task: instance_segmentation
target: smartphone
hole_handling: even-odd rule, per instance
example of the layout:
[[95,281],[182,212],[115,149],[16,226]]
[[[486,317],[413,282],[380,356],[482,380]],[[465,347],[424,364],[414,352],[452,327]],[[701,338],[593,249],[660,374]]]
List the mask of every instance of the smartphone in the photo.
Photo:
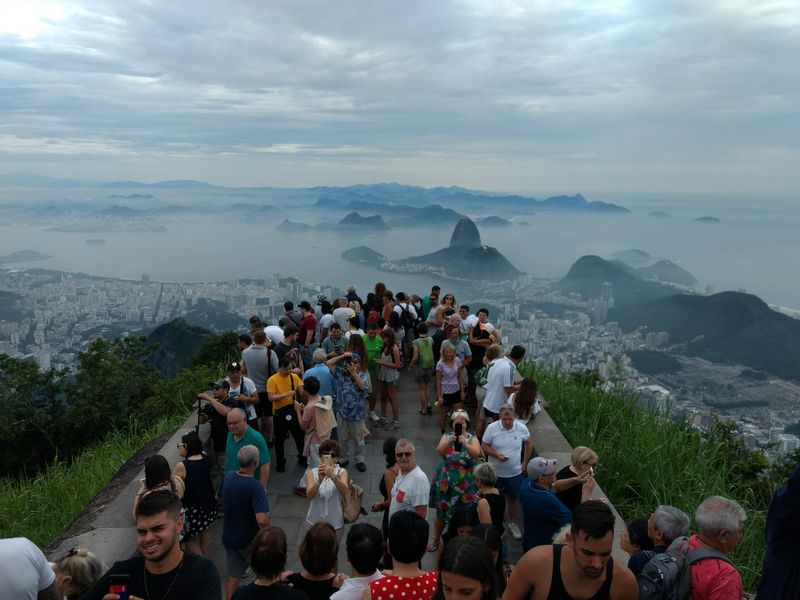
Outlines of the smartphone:
[[326,466],[331,466],[332,462],[332,458],[330,454],[323,454],[321,458],[322,458],[322,463]]
[[455,434],[458,437],[462,435],[463,431],[462,423],[456,423],[454,428]]
[[117,594],[121,600],[129,600],[128,587],[130,576],[126,574],[110,574],[109,588],[108,592],[112,594]]
[[590,476],[593,477],[594,477],[594,468],[592,467],[590,467],[589,472],[590,472]]

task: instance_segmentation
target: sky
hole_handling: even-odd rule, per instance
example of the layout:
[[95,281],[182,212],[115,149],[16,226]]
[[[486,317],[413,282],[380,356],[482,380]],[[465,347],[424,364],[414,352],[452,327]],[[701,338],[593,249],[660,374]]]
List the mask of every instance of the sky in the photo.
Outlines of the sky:
[[394,181],[425,186],[454,185],[498,191],[733,193],[790,196],[800,188],[800,34],[800,3],[795,0],[700,0],[696,1],[554,0],[319,1],[265,2],[261,0],[83,1],[0,0],[0,174],[24,172],[56,177],[140,180],[197,179],[223,185],[312,186]]

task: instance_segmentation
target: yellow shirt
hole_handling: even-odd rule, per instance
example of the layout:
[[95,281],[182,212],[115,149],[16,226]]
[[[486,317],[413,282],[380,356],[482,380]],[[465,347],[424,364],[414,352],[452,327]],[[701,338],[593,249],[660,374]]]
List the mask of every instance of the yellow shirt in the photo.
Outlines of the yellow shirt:
[[[291,373],[287,375],[283,375],[277,373],[268,378],[266,386],[269,396],[278,395],[292,391],[292,380],[294,383],[294,391],[302,387],[302,382],[297,374]],[[288,396],[279,400],[273,401],[273,412],[287,406],[291,405],[294,401],[294,397]]]

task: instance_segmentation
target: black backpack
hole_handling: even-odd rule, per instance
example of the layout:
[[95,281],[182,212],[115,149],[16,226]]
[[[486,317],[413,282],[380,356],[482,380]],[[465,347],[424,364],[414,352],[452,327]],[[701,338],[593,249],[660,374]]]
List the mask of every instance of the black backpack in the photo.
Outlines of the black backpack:
[[401,308],[400,317],[400,323],[404,329],[408,330],[409,328],[413,330],[416,324],[416,321],[409,310],[409,306],[406,302],[406,304],[397,304]]
[[691,600],[691,565],[700,560],[710,558],[716,558],[732,564],[726,554],[715,549],[702,547],[689,550],[687,537],[681,537],[672,542],[666,552],[656,554],[646,563],[641,572],[637,577],[639,588],[639,600]]

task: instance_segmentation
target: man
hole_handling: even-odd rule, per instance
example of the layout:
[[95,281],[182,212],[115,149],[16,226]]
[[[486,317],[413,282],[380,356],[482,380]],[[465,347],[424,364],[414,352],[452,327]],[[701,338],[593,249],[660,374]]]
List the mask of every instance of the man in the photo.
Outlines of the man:
[[299,304],[302,318],[300,325],[299,343],[301,347],[303,361],[306,368],[311,367],[312,363],[312,354],[316,347],[315,341],[316,339],[316,319],[314,315],[314,311],[309,302],[304,301]]
[[339,326],[341,331],[345,331],[348,330],[348,324],[350,317],[356,315],[355,311],[349,307],[349,303],[347,298],[343,297],[336,300],[332,314],[335,321]]
[[294,407],[294,403],[299,391],[303,389],[303,383],[296,373],[291,371],[291,365],[288,358],[279,358],[278,372],[267,380],[267,391],[273,406],[274,418],[274,446],[277,458],[277,472],[285,472],[286,460],[284,456],[284,444],[287,436],[291,435],[297,450],[298,461],[303,467],[307,467],[307,460],[303,455],[304,435],[297,420]]
[[519,389],[519,384],[515,383],[517,375],[516,367],[523,360],[525,353],[525,347],[518,345],[514,345],[508,356],[497,359],[494,363],[488,374],[486,388],[486,396],[484,400],[484,417],[489,424],[499,418],[499,408],[508,401],[508,397]]
[[[0,539],[0,598],[27,600],[58,600],[58,595],[55,583],[55,574],[43,553],[35,544],[26,538],[16,538]],[[377,552],[380,556],[380,547]]]
[[[529,461],[527,469],[529,479],[520,486],[519,495],[523,513],[524,525],[524,532],[522,538],[523,553],[536,546],[550,544],[555,533],[562,527],[570,522],[572,518],[572,513],[552,492],[551,488],[556,476],[556,460],[537,457]],[[588,480],[583,490],[594,487]]]
[[222,542],[225,552],[228,577],[226,588],[226,600],[230,600],[241,579],[245,576],[249,561],[249,547],[259,530],[269,526],[269,504],[265,489],[253,477],[259,465],[259,449],[252,445],[247,445],[238,450],[237,456],[238,470],[226,473],[218,493],[222,498],[224,512]]
[[304,372],[303,379],[304,383],[310,377],[315,377],[319,382],[320,387],[319,396],[334,396],[334,378],[326,364],[326,353],[322,348],[318,348],[313,351],[312,357],[314,366]]
[[81,600],[117,600],[121,597],[108,591],[114,575],[127,575],[127,590],[130,598],[169,598],[173,600],[220,600],[220,578],[214,563],[208,559],[192,553],[186,553],[181,549],[180,536],[185,521],[181,513],[181,499],[170,490],[157,490],[144,496],[137,506],[135,513],[137,541],[139,555],[129,559],[116,562],[96,584],[82,596]]
[[504,595],[504,600],[538,600],[568,598],[591,598],[595,600],[637,600],[639,593],[636,579],[626,567],[612,559],[612,552],[615,517],[606,503],[596,500],[580,504],[575,511],[573,521],[564,546],[540,545],[524,555],[513,570]]
[[230,398],[229,393],[230,383],[225,379],[220,379],[212,384],[212,396],[205,392],[198,394],[197,397],[208,402],[200,410],[200,419],[202,423],[210,422],[210,435],[216,460],[218,466],[222,466],[228,433],[226,417],[231,409],[236,407],[236,403]]
[[321,344],[322,341],[328,337],[331,324],[335,321],[332,314],[332,307],[330,302],[326,300],[321,300],[319,304],[319,316],[315,315],[317,322],[315,337],[317,344]]
[[257,414],[256,407],[260,400],[256,386],[252,379],[242,376],[242,363],[234,362],[226,366],[227,380],[229,384],[229,396],[235,403],[237,407],[243,409],[247,416],[248,424],[252,427],[257,427]]
[[302,319],[300,314],[295,310],[293,302],[288,301],[284,303],[284,314],[278,319],[278,326],[285,330],[286,326],[291,323],[298,327],[299,327]]
[[250,378],[256,386],[259,401],[256,407],[256,412],[261,421],[260,430],[267,442],[271,444],[273,429],[273,413],[266,389],[266,381],[277,371],[278,363],[278,355],[267,347],[267,338],[264,331],[256,331],[253,335],[253,345],[242,352],[242,373],[247,373]]
[[335,411],[338,416],[337,434],[340,444],[340,453],[339,465],[344,468],[349,464],[350,443],[351,439],[354,447],[353,453],[356,461],[356,468],[361,472],[366,472],[364,434],[365,402],[368,383],[367,373],[361,369],[362,357],[357,353],[348,352],[334,357],[326,362],[334,378],[334,387],[336,394]]
[[[367,353],[368,361],[368,370],[373,386],[377,386],[379,384],[378,380],[379,368],[375,361],[380,358],[383,348],[383,338],[378,333],[378,325],[370,322],[367,326],[367,334],[363,339]],[[368,393],[369,413],[369,418],[374,424],[381,420],[379,416],[375,413],[375,409],[377,401],[377,394],[374,388]]]
[[348,284],[346,291],[346,295],[345,297],[349,306],[349,303],[354,301],[359,303],[359,305],[363,307],[364,303],[357,293],[355,284]]
[[239,350],[242,351],[247,348],[252,344],[252,339],[251,335],[247,334],[239,334],[238,338],[238,342]]
[[518,510],[519,489],[523,478],[522,472],[527,469],[533,447],[528,427],[516,420],[513,407],[507,403],[500,407],[500,419],[488,426],[482,439],[482,449],[488,457],[488,461],[494,468],[497,475],[496,488],[505,495],[509,529],[516,540],[521,539],[522,534],[516,522]]
[[276,325],[267,325],[264,330],[267,337],[270,341],[273,348],[283,340],[284,335],[283,328]]
[[352,575],[344,581],[340,589],[330,596],[330,600],[361,600],[365,588],[373,581],[383,578],[384,576],[377,568],[383,553],[382,532],[373,525],[365,523],[355,523],[349,530],[346,540],[346,549],[347,559],[352,568]]
[[304,367],[300,346],[297,341],[299,337],[300,331],[299,327],[290,322],[284,328],[283,340],[275,346],[275,351],[278,356],[278,359],[285,358],[289,360],[291,370],[302,378]]
[[758,588],[757,599],[762,600],[777,598],[800,597],[800,554],[797,550],[796,541],[800,536],[800,466],[798,466],[787,482],[775,492],[768,510],[765,529],[766,545],[762,578]]
[[258,449],[260,458],[257,466],[255,476],[261,483],[262,487],[266,488],[268,483],[270,468],[270,454],[263,436],[257,431],[248,425],[245,419],[244,412],[238,408],[232,408],[226,416],[229,431],[226,444],[226,450],[225,473],[235,471],[239,466],[237,458],[239,452],[244,446],[251,445]]
[[[730,554],[742,539],[744,523],[746,516],[744,509],[735,501],[719,496],[712,496],[701,503],[695,514],[695,523],[699,532],[688,539],[688,550],[699,548],[712,548],[726,555]],[[743,596],[743,588],[740,575],[734,566],[725,559],[712,557],[699,560],[691,564],[691,592],[692,600],[741,600]],[[786,596],[772,596],[776,598],[789,598]]]
[[429,295],[424,297],[421,301],[422,313],[420,316],[421,319],[427,319],[428,316],[432,307],[438,303],[438,299],[441,289],[439,285],[433,285],[429,294]]
[[389,520],[396,513],[402,511],[413,511],[423,518],[427,519],[427,509],[430,491],[430,483],[428,477],[416,463],[414,443],[407,439],[403,438],[396,443],[395,454],[399,468],[399,472],[395,480],[391,493],[391,502],[389,510]]
[[406,364],[411,360],[412,349],[411,345],[415,335],[418,316],[415,307],[408,302],[407,295],[403,292],[396,293],[396,303],[393,310],[400,318],[400,323],[404,331],[404,335],[401,346],[405,357]]
[[648,536],[654,544],[653,550],[656,554],[665,552],[672,542],[679,537],[689,536],[690,522],[688,515],[676,507],[664,505],[660,505],[650,516],[648,520]]
[[326,360],[328,360],[343,353],[346,348],[348,340],[343,336],[343,329],[336,321],[330,324],[330,335],[322,341],[322,347],[326,353]]
[[461,337],[466,341],[469,333],[469,328],[477,324],[478,322],[478,316],[469,313],[469,305],[463,304],[459,308],[458,313],[461,319],[460,328]]

